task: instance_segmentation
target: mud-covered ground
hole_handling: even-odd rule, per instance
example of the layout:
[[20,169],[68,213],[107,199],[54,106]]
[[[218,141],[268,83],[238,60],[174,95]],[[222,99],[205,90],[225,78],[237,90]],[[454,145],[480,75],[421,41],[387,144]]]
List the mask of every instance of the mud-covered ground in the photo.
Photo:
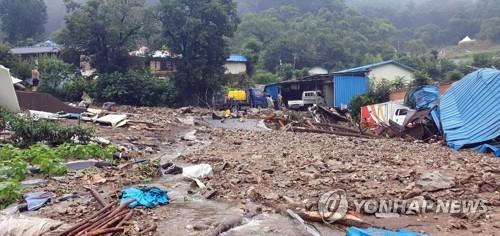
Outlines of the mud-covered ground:
[[[361,215],[362,218],[376,226],[383,226],[391,228],[407,228],[436,235],[468,235],[472,233],[486,235],[499,235],[500,228],[500,170],[500,160],[491,155],[479,154],[468,151],[456,152],[440,144],[420,144],[387,139],[363,139],[337,136],[274,131],[270,132],[262,132],[220,129],[212,132],[212,145],[185,156],[183,160],[194,163],[207,163],[223,169],[208,180],[207,186],[220,192],[217,199],[227,201],[238,199],[251,199],[263,205],[265,210],[271,212],[286,208],[301,210],[315,210],[320,195],[335,189],[345,189],[350,199],[423,199],[432,201],[443,200],[484,200],[488,212],[484,214],[433,214],[431,210],[426,214],[385,219],[378,219],[369,215]],[[453,187],[427,192],[414,185],[420,175],[438,170],[441,175],[451,178],[454,183]]]
[[[296,133],[281,131],[265,131],[256,120],[242,121],[228,121],[223,125],[215,125],[214,121],[208,122],[210,112],[198,109],[188,111],[159,108],[125,108],[120,111],[130,114],[128,127],[116,128],[86,124],[96,128],[97,134],[131,153],[127,160],[120,160],[116,166],[101,169],[95,168],[70,173],[66,176],[54,178],[35,175],[29,178],[43,178],[49,182],[27,188],[23,192],[44,191],[56,193],[58,197],[73,195],[28,214],[59,220],[65,223],[61,230],[74,224],[101,208],[84,187],[91,185],[110,201],[119,197],[120,190],[127,186],[136,185],[159,186],[169,191],[170,204],[152,209],[136,209],[127,233],[132,234],[147,225],[155,223],[159,227],[155,235],[209,235],[220,225],[232,219],[243,219],[242,224],[234,226],[223,235],[309,235],[303,225],[291,219],[284,210],[291,209],[296,212],[317,211],[318,198],[326,192],[337,189],[346,190],[349,200],[386,199],[413,199],[430,201],[447,200],[483,200],[488,212],[479,214],[448,214],[428,212],[423,214],[403,214],[389,218],[358,212],[350,212],[361,218],[365,224],[392,229],[405,228],[434,235],[500,235],[500,159],[487,154],[479,154],[468,151],[456,152],[440,144],[426,144],[405,142],[393,139],[364,139],[323,134]],[[208,189],[201,189],[195,184],[179,175],[162,175],[159,164],[170,162],[183,166],[206,163],[211,165],[214,171],[213,176],[201,179]],[[322,235],[344,235],[347,225],[314,223]],[[445,180],[422,185],[417,184],[421,177],[434,171]],[[194,139],[185,140],[184,135],[193,130],[197,131]],[[207,194],[214,192],[213,198],[206,199]]]

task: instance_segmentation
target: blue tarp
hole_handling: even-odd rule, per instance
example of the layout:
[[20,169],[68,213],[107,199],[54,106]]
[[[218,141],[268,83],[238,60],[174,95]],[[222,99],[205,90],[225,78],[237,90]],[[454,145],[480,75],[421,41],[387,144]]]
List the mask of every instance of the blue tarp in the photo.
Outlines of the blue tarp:
[[264,91],[272,96],[273,100],[278,100],[278,96],[280,88],[281,87],[277,84],[266,85]]
[[140,188],[134,187],[130,187],[122,190],[122,197],[120,203],[121,205],[131,200],[136,200],[129,205],[129,208],[134,208],[137,206],[144,206],[149,208],[153,208],[157,205],[165,205],[169,203],[169,199],[166,191],[156,187],[148,187]]
[[349,227],[346,233],[346,236],[423,236],[426,234],[422,234],[408,230],[404,229],[401,229],[397,231],[391,231],[378,228],[372,227],[365,229],[363,229],[355,227]]
[[421,86],[411,90],[407,95],[405,99],[405,105],[413,109],[419,110],[426,109],[430,109],[439,104],[440,91],[438,87],[434,85],[424,85],[426,86]]
[[30,193],[25,193],[24,197],[27,203],[27,207],[29,211],[32,211],[37,210],[43,206],[47,203],[52,201],[53,198],[55,198],[55,194],[51,193],[43,192],[34,192]]
[[[487,143],[500,136],[500,71],[493,69],[481,69],[468,75],[453,85],[441,99],[440,109],[441,121],[448,145],[452,148],[456,150],[466,147],[473,148],[477,151],[485,151],[500,148],[498,144],[489,146],[477,147]],[[495,155],[500,156],[497,150]]]

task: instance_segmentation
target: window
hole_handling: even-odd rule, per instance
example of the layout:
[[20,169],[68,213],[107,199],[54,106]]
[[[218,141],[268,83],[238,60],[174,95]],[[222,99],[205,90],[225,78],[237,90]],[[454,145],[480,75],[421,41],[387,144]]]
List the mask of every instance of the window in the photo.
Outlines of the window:
[[406,115],[408,114],[408,110],[406,109],[399,109],[396,111],[396,115],[401,116]]

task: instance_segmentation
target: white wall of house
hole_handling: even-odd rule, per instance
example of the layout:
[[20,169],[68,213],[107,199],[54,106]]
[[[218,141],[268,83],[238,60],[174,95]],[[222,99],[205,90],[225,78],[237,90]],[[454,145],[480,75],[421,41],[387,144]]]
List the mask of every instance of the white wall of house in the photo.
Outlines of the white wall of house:
[[328,70],[325,69],[321,67],[315,67],[311,68],[308,72],[308,74],[312,76],[313,75],[319,75],[328,74]]
[[246,63],[239,63],[229,62],[225,64],[226,72],[224,73],[229,74],[243,74],[247,72],[247,67]]
[[402,67],[398,66],[394,64],[386,64],[388,65],[383,65],[378,67],[372,68],[371,73],[370,71],[369,78],[374,81],[378,82],[383,79],[385,79],[391,82],[395,81],[398,77],[403,77],[406,84],[407,83],[408,84],[412,82],[415,78],[413,72]]

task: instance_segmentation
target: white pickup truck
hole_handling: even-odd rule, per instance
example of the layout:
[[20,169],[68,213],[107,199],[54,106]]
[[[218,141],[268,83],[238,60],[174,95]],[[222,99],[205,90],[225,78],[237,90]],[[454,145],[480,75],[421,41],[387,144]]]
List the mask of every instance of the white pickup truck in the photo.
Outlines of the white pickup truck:
[[306,108],[315,104],[316,104],[320,105],[325,104],[325,100],[323,97],[322,93],[319,91],[304,91],[302,95],[302,99],[300,100],[292,100],[288,101],[288,108],[291,109],[301,109]]

